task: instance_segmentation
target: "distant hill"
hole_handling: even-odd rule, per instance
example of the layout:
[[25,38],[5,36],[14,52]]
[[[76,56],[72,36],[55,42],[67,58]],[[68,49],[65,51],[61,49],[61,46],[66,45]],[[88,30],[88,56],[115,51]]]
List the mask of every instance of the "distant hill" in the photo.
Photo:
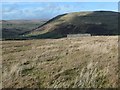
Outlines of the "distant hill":
[[47,21],[39,20],[2,20],[1,19],[0,24],[2,24],[2,38],[5,39],[11,39],[20,38],[24,33],[28,32],[37,27],[41,25]]
[[118,12],[106,11],[95,11],[93,12],[79,12],[69,13],[61,15],[58,16],[50,20],[42,25],[41,25],[30,32],[31,33],[26,34],[27,37],[32,38],[57,38],[66,37],[68,33],[69,34],[73,34],[84,33],[88,33],[94,35],[117,35],[118,33],[118,14],[119,14]]

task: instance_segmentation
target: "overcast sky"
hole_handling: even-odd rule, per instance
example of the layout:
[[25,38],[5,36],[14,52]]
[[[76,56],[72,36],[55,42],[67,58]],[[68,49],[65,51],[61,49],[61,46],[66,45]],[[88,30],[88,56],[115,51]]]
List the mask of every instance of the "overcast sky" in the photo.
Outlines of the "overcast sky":
[[4,2],[6,3],[2,3],[2,19],[6,20],[23,19],[49,19],[54,17],[60,14],[68,13],[72,12],[87,11],[96,11],[100,10],[109,11],[118,11],[118,3],[116,2],[35,2],[37,3],[33,2],[26,2],[28,3],[22,2],[8,2],[10,3]]

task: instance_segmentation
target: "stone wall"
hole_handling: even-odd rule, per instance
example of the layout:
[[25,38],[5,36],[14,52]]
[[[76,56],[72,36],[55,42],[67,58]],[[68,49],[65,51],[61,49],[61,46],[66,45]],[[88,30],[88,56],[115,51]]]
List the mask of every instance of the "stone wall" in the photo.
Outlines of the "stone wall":
[[67,35],[68,39],[70,37],[87,37],[92,35],[90,34],[69,34]]

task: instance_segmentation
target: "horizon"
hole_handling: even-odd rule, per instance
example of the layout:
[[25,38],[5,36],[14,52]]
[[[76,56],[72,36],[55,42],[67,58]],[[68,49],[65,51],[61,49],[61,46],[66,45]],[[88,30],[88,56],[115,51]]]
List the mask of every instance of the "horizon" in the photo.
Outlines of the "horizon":
[[[29,21],[30,20],[30,21],[33,20],[34,21],[34,20],[41,20],[41,21],[46,21],[51,19],[57,16],[55,16],[49,19],[40,19],[39,17],[38,19],[34,19],[34,18],[33,19],[8,19],[6,20],[6,19],[2,19],[2,20],[0,19],[1,22],[3,20],[4,21],[5,20],[5,21],[12,21],[12,20],[16,20],[16,21],[19,20],[20,21],[20,20],[23,20],[24,21],[24,20],[27,21],[27,20]],[[102,11],[105,11],[105,12],[116,12],[116,13],[120,13],[118,11],[105,11],[105,10],[102,10]],[[80,12],[96,12],[96,11],[80,11]],[[76,12],[70,12],[70,13],[76,13]],[[98,10],[98,12],[101,11],[101,10]],[[63,13],[63,14],[66,14],[66,13]],[[62,14],[59,14],[59,15],[62,15]],[[69,14],[68,12],[67,14]],[[57,15],[58,16],[58,15]]]
[[67,13],[77,12],[94,11],[109,11],[118,12],[118,3],[116,2],[39,2],[35,3],[37,2],[29,3],[31,2],[27,3],[19,3],[21,2],[12,3],[8,2],[10,3],[3,3],[2,6],[3,7],[2,12],[2,18],[0,18],[0,20],[48,20],[59,15]]

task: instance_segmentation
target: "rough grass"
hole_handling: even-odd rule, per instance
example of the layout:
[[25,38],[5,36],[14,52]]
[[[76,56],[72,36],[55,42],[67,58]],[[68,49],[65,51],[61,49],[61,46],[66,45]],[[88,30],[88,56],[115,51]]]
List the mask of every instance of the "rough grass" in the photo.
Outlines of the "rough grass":
[[95,36],[91,37],[70,38],[56,39],[48,39],[17,41],[3,41],[3,48],[2,46],[3,58],[2,62],[3,68],[2,67],[3,72],[2,79],[3,83],[3,87],[8,88],[21,88],[25,87],[34,88],[32,87],[41,88],[113,88],[118,87],[118,37],[116,36]]

